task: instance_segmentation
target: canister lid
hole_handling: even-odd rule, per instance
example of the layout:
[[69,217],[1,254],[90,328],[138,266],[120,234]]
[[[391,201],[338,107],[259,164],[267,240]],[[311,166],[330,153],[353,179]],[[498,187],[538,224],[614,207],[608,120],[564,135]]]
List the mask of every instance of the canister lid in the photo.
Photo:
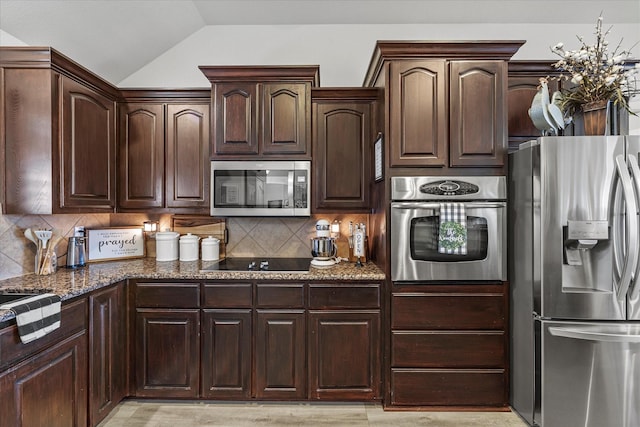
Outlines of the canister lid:
[[180,237],[180,241],[187,242],[196,242],[200,239],[199,236],[194,235],[190,233],[185,234],[187,235],[183,235]]
[[168,231],[164,231],[162,232],[157,232],[155,236],[156,236],[156,240],[173,240],[178,238],[180,233]]
[[207,236],[209,237],[202,239],[202,244],[205,245],[218,245],[220,241],[219,239],[211,236]]

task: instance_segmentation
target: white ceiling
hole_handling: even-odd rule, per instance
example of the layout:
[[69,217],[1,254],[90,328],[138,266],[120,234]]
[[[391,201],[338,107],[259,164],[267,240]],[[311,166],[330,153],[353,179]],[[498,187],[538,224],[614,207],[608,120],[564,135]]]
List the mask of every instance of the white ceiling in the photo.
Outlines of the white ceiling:
[[[0,0],[0,29],[28,45],[37,46],[52,46],[111,82],[119,82],[195,32],[208,25],[293,25],[342,24],[515,23],[591,23],[606,8],[606,23],[640,23],[640,0],[525,0],[462,1],[451,0],[161,0]],[[0,39],[0,44],[14,44],[5,34],[5,40]]]

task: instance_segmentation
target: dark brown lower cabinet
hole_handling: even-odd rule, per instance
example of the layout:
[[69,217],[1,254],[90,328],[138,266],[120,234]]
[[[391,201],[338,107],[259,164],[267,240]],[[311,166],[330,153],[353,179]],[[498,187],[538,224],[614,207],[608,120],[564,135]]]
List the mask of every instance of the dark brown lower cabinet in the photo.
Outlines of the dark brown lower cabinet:
[[204,309],[202,315],[202,397],[214,399],[251,399],[251,371],[252,309]]
[[306,399],[306,372],[305,361],[306,353],[305,310],[257,310],[256,315],[255,340],[255,365],[256,369],[255,382],[255,397],[260,399]]
[[345,311],[313,311],[309,313],[309,360],[310,398],[328,400],[373,400],[379,398],[380,390],[380,314],[378,310],[357,312]]
[[188,398],[195,398],[199,396],[199,373],[200,342],[199,325],[200,309],[149,309],[137,308],[136,313],[136,344],[135,363],[136,397]]
[[0,427],[83,427],[87,425],[87,333],[83,330],[24,361],[0,375]]
[[396,406],[456,406],[479,407],[504,407],[508,405],[508,340],[507,333],[508,293],[506,284],[448,285],[423,285],[405,286],[395,284],[391,301],[391,328],[389,394],[385,405]]
[[126,359],[127,350],[126,341],[126,311],[124,301],[124,282],[95,291],[89,295],[89,346],[91,350],[89,354],[89,413],[90,425],[94,426],[107,416],[114,407],[125,397]]

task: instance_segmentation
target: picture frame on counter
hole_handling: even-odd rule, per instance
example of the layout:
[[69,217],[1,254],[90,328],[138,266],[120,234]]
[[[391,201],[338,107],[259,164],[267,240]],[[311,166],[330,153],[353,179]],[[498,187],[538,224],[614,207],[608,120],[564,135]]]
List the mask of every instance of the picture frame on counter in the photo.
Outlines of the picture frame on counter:
[[384,173],[383,138],[383,133],[379,132],[374,143],[374,170],[375,172],[374,177],[374,181],[377,182],[382,181],[384,177]]
[[145,243],[143,226],[121,226],[119,227],[113,227],[97,229],[85,229],[87,257],[87,262],[92,262],[140,258],[145,257]]

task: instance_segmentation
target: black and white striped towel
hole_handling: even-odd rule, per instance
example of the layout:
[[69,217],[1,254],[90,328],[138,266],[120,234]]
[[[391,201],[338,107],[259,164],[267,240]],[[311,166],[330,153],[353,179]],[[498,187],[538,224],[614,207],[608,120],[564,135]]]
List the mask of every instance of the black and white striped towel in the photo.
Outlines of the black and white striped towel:
[[438,249],[439,253],[464,255],[467,254],[467,232],[465,206],[464,203],[440,203],[440,221],[438,241]]
[[60,327],[61,311],[61,300],[59,296],[51,293],[46,293],[2,305],[0,309],[10,309],[15,313],[18,330],[21,340],[25,344],[42,337]]

